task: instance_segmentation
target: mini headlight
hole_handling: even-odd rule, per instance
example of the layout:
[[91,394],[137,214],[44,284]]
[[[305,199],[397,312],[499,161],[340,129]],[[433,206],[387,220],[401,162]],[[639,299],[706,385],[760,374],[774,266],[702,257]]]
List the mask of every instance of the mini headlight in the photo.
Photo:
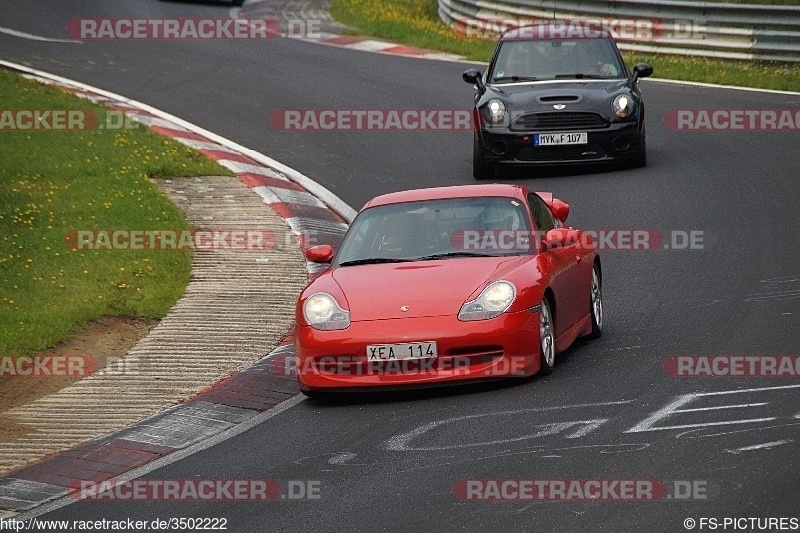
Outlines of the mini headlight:
[[350,324],[350,314],[341,308],[333,297],[326,293],[317,293],[308,298],[303,305],[303,313],[306,320],[311,327],[321,330],[337,330],[347,328]]
[[497,281],[486,287],[481,293],[477,299],[463,304],[458,316],[459,320],[466,321],[483,320],[493,318],[498,316],[507,310],[514,300],[516,296],[516,289],[514,285],[507,281]]
[[628,116],[633,113],[635,105],[630,96],[626,94],[620,94],[615,97],[612,102],[612,108],[614,112],[618,117],[623,118]]
[[506,106],[503,101],[495,98],[488,101],[484,107],[484,117],[490,122],[496,124],[500,123],[505,119],[507,110],[506,111]]

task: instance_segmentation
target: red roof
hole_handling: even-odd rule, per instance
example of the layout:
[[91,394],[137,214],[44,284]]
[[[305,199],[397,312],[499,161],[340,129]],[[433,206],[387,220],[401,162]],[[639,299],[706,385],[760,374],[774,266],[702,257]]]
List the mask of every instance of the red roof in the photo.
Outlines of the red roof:
[[519,185],[499,184],[476,184],[467,185],[440,187],[409,190],[390,193],[376,197],[367,203],[364,208],[397,203],[427,200],[475,197],[509,197],[524,200],[527,194],[531,192],[528,188]]

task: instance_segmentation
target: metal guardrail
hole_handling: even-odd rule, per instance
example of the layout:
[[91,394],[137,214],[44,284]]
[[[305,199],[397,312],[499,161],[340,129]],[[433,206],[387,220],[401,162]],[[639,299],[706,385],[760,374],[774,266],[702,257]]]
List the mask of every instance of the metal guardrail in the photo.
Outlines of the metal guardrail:
[[784,62],[800,62],[800,6],[783,6],[740,4],[727,4],[674,0],[438,0],[440,18],[457,31],[465,32],[474,36],[496,37],[500,30],[513,26],[516,20],[526,24],[556,19],[568,21],[590,21],[600,23],[614,31],[615,27],[629,28],[629,24],[638,24],[651,29],[627,36],[625,30],[615,37],[621,50],[748,60],[772,60]]

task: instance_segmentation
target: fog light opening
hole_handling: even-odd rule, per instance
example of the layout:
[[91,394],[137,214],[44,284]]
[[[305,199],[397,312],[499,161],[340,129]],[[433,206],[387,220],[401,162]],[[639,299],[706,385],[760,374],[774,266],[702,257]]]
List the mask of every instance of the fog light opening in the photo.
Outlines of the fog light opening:
[[506,152],[507,146],[505,142],[501,141],[493,141],[489,147],[490,151],[497,155],[502,155]]
[[628,139],[624,138],[618,138],[613,139],[613,145],[617,151],[627,151],[630,147],[630,143]]

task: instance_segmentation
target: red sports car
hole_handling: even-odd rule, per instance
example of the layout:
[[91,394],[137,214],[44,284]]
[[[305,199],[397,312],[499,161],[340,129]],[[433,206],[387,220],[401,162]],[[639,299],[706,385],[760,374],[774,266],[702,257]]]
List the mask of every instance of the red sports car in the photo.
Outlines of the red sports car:
[[550,374],[557,355],[580,336],[600,337],[603,324],[601,261],[589,236],[564,225],[570,206],[548,193],[536,193],[522,186],[495,184],[420,189],[382,195],[368,202],[352,223],[336,255],[328,244],[312,247],[305,254],[310,261],[332,264],[301,293],[296,308],[296,365],[301,390],[308,395],[328,391],[361,390],[391,386],[414,386],[461,382],[465,380]]

